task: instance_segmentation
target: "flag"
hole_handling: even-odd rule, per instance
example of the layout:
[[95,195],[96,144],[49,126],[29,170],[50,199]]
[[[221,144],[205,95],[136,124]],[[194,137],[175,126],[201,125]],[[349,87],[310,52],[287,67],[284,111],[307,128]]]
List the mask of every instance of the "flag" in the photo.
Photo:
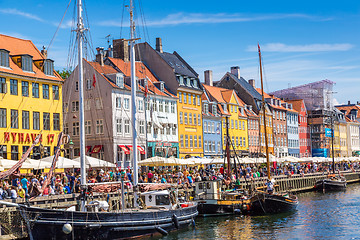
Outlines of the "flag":
[[258,51],[260,54],[260,47],[258,42]]
[[93,76],[93,81],[92,85],[95,89],[96,83],[96,78],[94,73]]
[[148,91],[148,86],[146,84],[145,89],[145,97],[147,97]]

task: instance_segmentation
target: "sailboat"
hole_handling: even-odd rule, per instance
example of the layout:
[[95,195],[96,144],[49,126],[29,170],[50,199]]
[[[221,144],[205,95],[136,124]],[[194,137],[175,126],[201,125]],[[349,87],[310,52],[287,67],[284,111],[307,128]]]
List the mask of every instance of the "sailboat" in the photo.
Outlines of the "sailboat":
[[332,152],[332,167],[333,173],[328,175],[326,179],[318,180],[315,184],[314,189],[318,191],[323,191],[323,192],[327,191],[331,191],[342,190],[346,189],[346,184],[347,186],[346,180],[344,177],[335,175],[335,168],[334,147],[334,136],[333,115],[331,115],[331,132]]
[[[130,48],[131,70],[132,94],[133,147],[134,191],[134,205],[141,205],[133,208],[125,208],[125,203],[121,203],[122,209],[117,211],[108,211],[90,200],[87,195],[85,153],[84,111],[83,96],[84,81],[83,72],[83,37],[84,27],[82,19],[82,1],[78,0],[77,4],[78,12],[77,34],[78,48],[79,95],[80,115],[80,149],[81,181],[81,192],[77,206],[64,209],[49,209],[1,201],[0,205],[5,205],[9,207],[16,207],[26,222],[29,238],[30,240],[37,239],[121,239],[156,234],[168,235],[168,231],[195,224],[193,219],[198,215],[196,203],[189,202],[181,203],[178,200],[174,191],[170,192],[166,190],[141,193],[137,193],[138,183],[138,173],[136,148],[136,120],[135,116],[136,112],[135,103],[136,89],[135,66],[135,53],[134,48],[135,40],[134,35],[135,25],[133,19],[133,4],[130,0],[131,42]],[[56,152],[60,151],[61,141],[60,141]],[[53,166],[56,161],[54,158]]]
[[[250,199],[250,209],[249,213],[254,215],[273,214],[277,213],[286,212],[296,209],[298,202],[297,196],[290,193],[278,193],[273,190],[274,185],[274,181],[271,177],[269,155],[268,140],[266,124],[267,124],[266,119],[265,102],[263,86],[262,66],[260,45],[258,45],[259,60],[260,66],[261,92],[262,90],[262,106],[264,127],[265,143],[266,150],[267,170],[267,182],[264,187],[256,189]],[[264,189],[265,187],[265,191],[260,189]]]

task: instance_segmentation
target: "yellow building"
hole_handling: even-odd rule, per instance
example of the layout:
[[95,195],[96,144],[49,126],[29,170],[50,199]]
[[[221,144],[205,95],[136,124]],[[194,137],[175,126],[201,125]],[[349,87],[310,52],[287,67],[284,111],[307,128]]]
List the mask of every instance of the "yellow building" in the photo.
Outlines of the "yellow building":
[[[273,127],[273,123],[272,118],[273,120],[273,115],[271,111],[268,106],[267,104],[266,106],[266,128],[268,139],[268,145],[269,153],[273,155],[274,155],[274,145]],[[266,154],[265,137],[265,130],[263,118],[263,112],[262,109],[259,113],[260,125],[261,145],[261,152],[262,154]]]
[[[333,125],[334,133],[334,137],[333,141],[334,141],[333,145],[334,151],[334,157],[340,157],[340,136],[339,123],[338,121],[334,121]],[[331,147],[330,148],[330,156],[332,156],[332,151]],[[331,140],[330,138],[330,146],[333,146],[332,145]]]
[[179,146],[179,158],[185,158],[197,156],[202,157],[203,155],[203,149],[202,142],[203,144],[202,121],[201,98],[202,90],[192,89],[185,87],[180,86],[177,92],[178,100],[177,104],[178,118]]
[[54,70],[53,60],[46,59],[46,50],[40,52],[30,40],[24,40],[4,35],[0,35],[0,138],[0,156],[8,159],[19,160],[24,152],[31,146],[36,136],[41,133],[41,145],[36,146],[31,153],[30,157],[35,159],[45,156],[51,156],[54,152],[54,148],[57,143],[57,138],[62,128],[62,88],[63,80]]
[[232,155],[234,154],[234,147],[238,156],[247,156],[249,152],[248,141],[248,130],[247,115],[245,109],[245,105],[241,99],[237,95],[234,90],[225,89],[225,88],[216,87],[204,84],[203,87],[210,100],[218,103],[218,109],[222,116],[222,121],[223,149],[225,154],[226,144],[226,138],[227,130],[226,121],[228,121],[228,126],[229,136],[233,146],[230,146],[230,150]]

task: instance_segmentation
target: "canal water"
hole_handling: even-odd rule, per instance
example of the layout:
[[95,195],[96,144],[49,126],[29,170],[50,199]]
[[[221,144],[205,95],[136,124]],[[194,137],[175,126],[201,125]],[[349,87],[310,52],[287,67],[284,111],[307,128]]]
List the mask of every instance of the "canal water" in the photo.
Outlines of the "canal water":
[[237,216],[219,217],[197,218],[195,229],[189,228],[189,229],[171,233],[167,236],[163,237],[155,237],[151,239],[172,240],[183,240],[192,239],[199,240],[222,239],[320,239],[360,239],[360,185],[356,183],[348,186],[347,190],[342,192],[322,193],[312,192],[302,193],[298,194],[299,204],[296,212],[269,216]]

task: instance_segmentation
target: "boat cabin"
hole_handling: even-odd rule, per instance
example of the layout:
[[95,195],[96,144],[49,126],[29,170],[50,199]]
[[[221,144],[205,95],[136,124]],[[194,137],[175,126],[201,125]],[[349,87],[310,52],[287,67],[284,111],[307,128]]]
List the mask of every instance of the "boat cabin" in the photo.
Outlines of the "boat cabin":
[[145,204],[147,208],[152,208],[150,207],[157,208],[163,208],[170,209],[172,205],[170,199],[170,194],[168,190],[164,190],[162,191],[152,191],[141,193],[141,195],[140,195],[142,200]]
[[201,181],[199,182],[195,182],[195,195],[196,199],[200,200],[201,199],[220,199],[221,187],[221,181]]

